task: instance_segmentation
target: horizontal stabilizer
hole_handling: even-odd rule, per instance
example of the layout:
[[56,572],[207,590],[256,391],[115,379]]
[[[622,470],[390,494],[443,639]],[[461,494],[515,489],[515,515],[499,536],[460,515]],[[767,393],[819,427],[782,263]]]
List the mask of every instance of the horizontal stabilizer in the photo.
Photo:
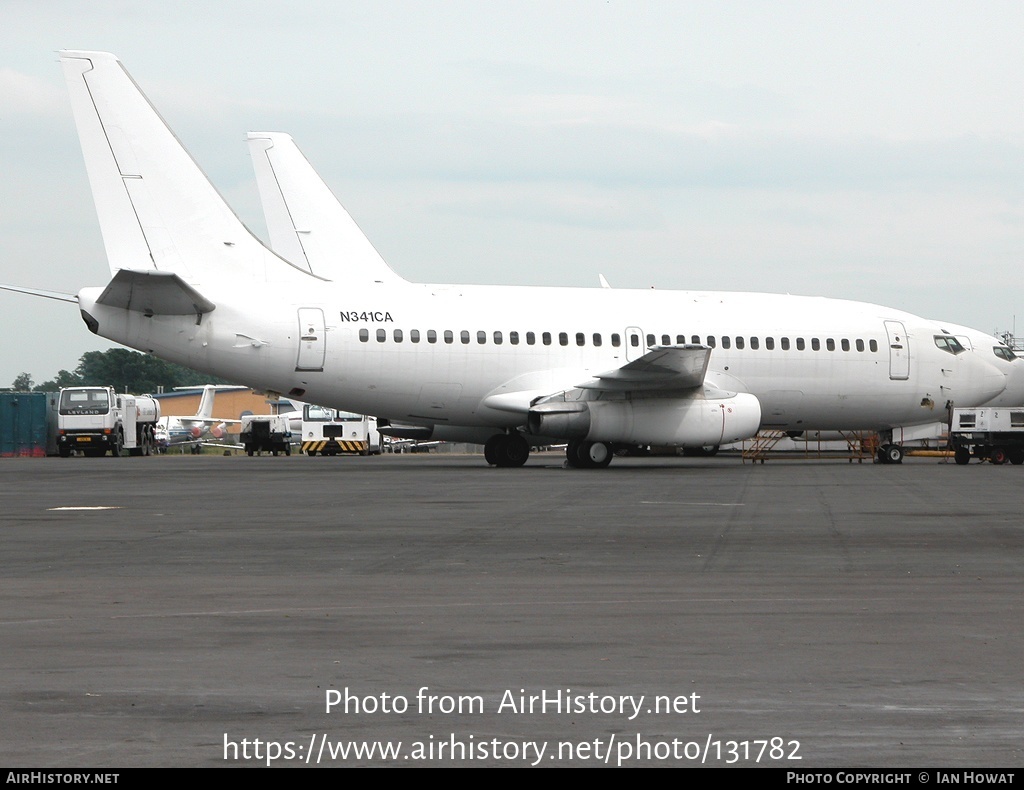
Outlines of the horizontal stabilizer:
[[97,300],[100,304],[150,315],[202,315],[213,311],[216,305],[186,283],[176,274],[151,270],[141,271],[123,269],[118,271]]
[[703,386],[712,349],[708,346],[687,344],[657,347],[653,348],[641,357],[619,368],[599,374],[595,379],[578,385],[582,389],[613,391],[685,391]]
[[78,303],[78,299],[76,295],[46,290],[36,289],[14,286],[0,284],[0,290],[22,293],[29,295],[73,303]]

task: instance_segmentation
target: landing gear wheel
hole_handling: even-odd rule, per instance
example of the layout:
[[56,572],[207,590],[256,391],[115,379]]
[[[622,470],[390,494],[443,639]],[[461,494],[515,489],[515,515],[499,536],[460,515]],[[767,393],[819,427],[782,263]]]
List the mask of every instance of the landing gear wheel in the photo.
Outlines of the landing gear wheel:
[[516,432],[503,437],[503,441],[498,446],[497,459],[497,466],[505,468],[522,467],[530,455],[530,446],[526,439]]
[[884,464],[901,464],[904,456],[904,452],[902,446],[895,444],[887,444],[879,448],[878,455],[879,461]]
[[488,439],[484,446],[484,454],[485,460],[489,465],[498,466],[498,448],[504,441],[506,437],[504,434],[496,434]]
[[579,456],[579,450],[582,443],[580,440],[570,440],[566,447],[566,457],[568,466],[572,468],[582,468],[583,464]]
[[605,468],[610,464],[613,456],[613,452],[611,447],[608,443],[600,442],[583,442],[578,451],[579,458],[584,461],[586,468],[596,469]]
[[969,464],[971,456],[970,450],[961,447],[956,449],[954,453],[954,460],[957,465],[965,465]]

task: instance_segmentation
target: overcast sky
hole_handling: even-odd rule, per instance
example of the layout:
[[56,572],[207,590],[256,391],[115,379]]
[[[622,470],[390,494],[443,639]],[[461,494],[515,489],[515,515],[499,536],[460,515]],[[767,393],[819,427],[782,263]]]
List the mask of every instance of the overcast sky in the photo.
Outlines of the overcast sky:
[[[411,281],[597,286],[600,272],[615,286],[789,292],[866,300],[990,331],[1013,329],[1018,309],[1024,334],[1021,267],[1024,254],[1024,3],[1016,2],[564,2],[240,2],[0,0],[0,282],[69,292],[110,279],[56,50],[103,49],[117,55],[245,222],[266,238],[244,135],[249,130],[289,131],[394,270]],[[0,387],[25,370],[39,382],[75,365],[83,352],[111,346],[89,333],[73,305],[0,292]]]

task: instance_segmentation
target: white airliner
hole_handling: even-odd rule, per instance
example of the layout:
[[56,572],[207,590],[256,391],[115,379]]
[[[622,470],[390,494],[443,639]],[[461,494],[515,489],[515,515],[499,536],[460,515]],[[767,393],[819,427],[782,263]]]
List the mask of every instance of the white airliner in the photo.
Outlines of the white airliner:
[[203,442],[209,439],[223,439],[227,434],[227,425],[238,424],[239,420],[215,418],[212,416],[217,385],[204,385],[196,414],[192,416],[166,416],[157,421],[157,432],[166,436],[168,445],[191,444],[193,454],[200,452]]
[[892,428],[941,420],[948,404],[977,405],[1003,395],[1008,377],[982,354],[969,353],[943,324],[882,306],[833,299],[752,293],[413,284],[376,266],[377,277],[336,279],[348,264],[317,270],[318,255],[294,266],[269,250],[242,225],[113,55],[70,51],[60,53],[113,278],[105,287],[85,288],[75,297],[88,328],[103,337],[184,365],[286,396],[432,429],[439,427],[485,442],[487,460],[501,467],[524,464],[532,443],[568,442],[567,461],[577,467],[607,466],[616,444],[699,447],[752,437],[760,427],[788,430],[875,430],[888,438],[879,458],[898,463],[903,450],[891,440]]
[[[274,251],[290,261],[335,281],[370,283],[393,281],[397,276],[372,246],[326,184],[298,148],[289,134],[275,132],[250,132],[247,137],[263,211]],[[983,355],[1008,377],[1008,387],[985,405],[1003,406],[1018,402],[1024,392],[1024,364],[1005,343],[993,336],[970,328],[946,323],[943,328],[953,333],[967,351]],[[894,427],[893,434],[906,441],[939,435],[946,418],[939,422]],[[411,426],[395,426],[392,431],[397,435],[434,435],[443,438],[452,428],[440,426],[426,433]],[[848,438],[837,432],[807,432],[791,430],[792,435],[811,433],[816,437]],[[611,287],[602,274],[598,277],[602,289]],[[706,448],[690,448],[693,455],[706,454]]]

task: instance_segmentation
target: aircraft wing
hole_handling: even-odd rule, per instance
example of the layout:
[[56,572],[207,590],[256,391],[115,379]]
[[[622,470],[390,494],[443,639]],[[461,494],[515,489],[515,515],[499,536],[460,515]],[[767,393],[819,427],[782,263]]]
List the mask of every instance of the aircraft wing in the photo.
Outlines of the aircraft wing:
[[[569,389],[614,392],[658,392],[665,395],[690,392],[704,386],[712,348],[707,346],[686,344],[682,345],[655,347],[642,356],[618,368],[601,373],[589,380],[574,385]],[[483,400],[483,405],[501,411],[526,414],[536,404],[551,398],[561,398],[565,393],[538,389],[495,392]]]
[[703,385],[712,349],[708,346],[687,344],[655,347],[639,358],[623,366],[597,375],[593,380],[576,385],[581,389],[612,391],[682,391],[695,389]]
[[117,271],[113,278],[98,298],[98,303],[113,307],[151,315],[200,315],[214,311],[216,306],[174,273],[152,270],[134,270],[122,269]]

